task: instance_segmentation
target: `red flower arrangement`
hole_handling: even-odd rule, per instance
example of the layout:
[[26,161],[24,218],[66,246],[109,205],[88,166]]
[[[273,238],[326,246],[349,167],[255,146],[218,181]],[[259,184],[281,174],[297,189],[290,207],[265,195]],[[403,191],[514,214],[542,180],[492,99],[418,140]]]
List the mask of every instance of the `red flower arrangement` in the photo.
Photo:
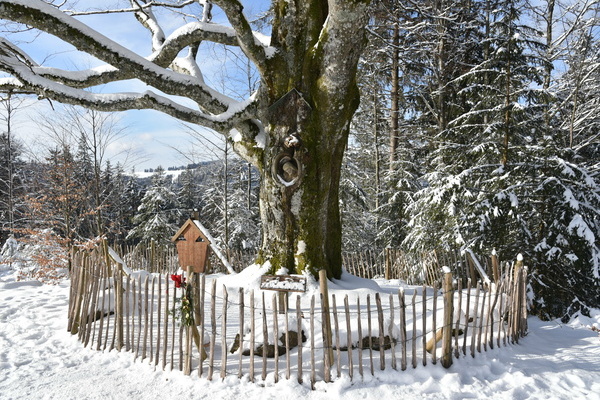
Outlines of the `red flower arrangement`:
[[[192,291],[190,286],[189,291],[186,283],[186,279],[183,274],[180,275],[174,274],[171,275],[171,280],[173,280],[176,288],[183,288],[182,294],[180,298],[176,299],[176,304],[173,309],[172,312],[175,318],[181,321],[182,325],[186,326],[190,326],[194,325]],[[179,306],[176,306],[178,302]]]
[[182,275],[171,274],[171,279],[175,282],[175,286],[176,288],[180,288],[186,284],[186,280],[184,276]]

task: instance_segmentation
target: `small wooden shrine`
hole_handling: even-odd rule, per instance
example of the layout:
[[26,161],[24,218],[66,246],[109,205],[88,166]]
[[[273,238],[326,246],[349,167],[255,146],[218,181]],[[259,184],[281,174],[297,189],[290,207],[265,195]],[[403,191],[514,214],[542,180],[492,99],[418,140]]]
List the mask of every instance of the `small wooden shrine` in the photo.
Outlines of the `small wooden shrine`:
[[198,220],[188,219],[171,239],[176,245],[179,259],[179,263],[182,269],[186,270],[188,266],[192,266],[194,273],[207,273],[210,269],[210,264],[209,259],[211,248],[212,238],[206,229]]

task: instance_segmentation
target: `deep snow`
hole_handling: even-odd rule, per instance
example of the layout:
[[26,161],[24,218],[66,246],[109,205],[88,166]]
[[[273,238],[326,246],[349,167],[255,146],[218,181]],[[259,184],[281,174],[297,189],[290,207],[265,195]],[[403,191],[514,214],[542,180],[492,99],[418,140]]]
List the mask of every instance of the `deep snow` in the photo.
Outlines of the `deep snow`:
[[600,311],[594,311],[592,318],[580,317],[568,325],[529,318],[530,333],[518,344],[459,359],[448,371],[438,364],[405,371],[376,371],[374,378],[366,373],[362,382],[357,378],[352,383],[346,375],[332,383],[317,383],[315,391],[310,390],[310,384],[299,385],[295,380],[281,380],[276,385],[272,380],[251,382],[232,376],[211,381],[193,375],[189,378],[178,371],[162,371],[147,363],[133,362],[133,353],[99,352],[84,347],[65,330],[68,299],[68,281],[55,286],[41,284],[35,281],[17,282],[12,271],[0,272],[0,399],[221,399],[329,399],[336,398],[351,399],[416,398],[445,399],[483,398],[506,399],[600,399],[600,335],[591,328],[600,326]]

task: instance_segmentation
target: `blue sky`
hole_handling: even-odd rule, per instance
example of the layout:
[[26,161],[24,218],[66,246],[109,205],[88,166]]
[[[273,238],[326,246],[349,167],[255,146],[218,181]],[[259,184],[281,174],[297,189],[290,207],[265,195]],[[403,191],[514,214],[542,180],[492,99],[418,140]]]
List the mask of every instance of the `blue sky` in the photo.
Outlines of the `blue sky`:
[[[119,113],[122,125],[127,127],[126,134],[109,148],[108,156],[113,164],[123,160],[116,155],[124,149],[130,149],[137,154],[135,163],[129,163],[128,169],[134,168],[138,171],[160,165],[166,167],[186,164],[191,161],[199,161],[213,157],[211,151],[204,151],[204,145],[199,145],[190,135],[187,128],[177,120],[158,112],[146,110],[136,110]],[[39,63],[48,66],[74,70],[92,67],[102,64],[99,60],[77,51],[73,47],[46,34],[41,34],[29,43],[23,36],[12,36],[12,40],[21,40],[18,44],[24,49]],[[80,17],[82,21],[111,39],[143,56],[149,55],[151,51],[149,33],[129,14],[112,14]],[[36,124],[32,122],[36,115],[54,112],[46,101],[42,102],[31,100],[32,105],[18,112],[15,135],[28,145],[33,153],[42,154],[48,145],[48,140],[40,132]],[[225,59],[224,51],[220,48],[208,48],[209,52],[203,60],[202,66],[206,81],[218,89],[226,83],[232,83],[231,79],[225,80],[223,76]],[[114,85],[93,89],[105,93],[117,91],[143,91],[150,88],[139,81],[134,80]],[[244,1],[246,15],[250,18],[258,12],[268,8],[268,0]],[[162,27],[167,35],[184,23],[178,18],[164,16],[165,25]],[[213,21],[217,23],[225,22],[224,16],[220,10],[215,9]],[[206,131],[210,141],[219,141],[219,137],[200,127],[194,127],[200,131]],[[182,153],[187,154],[196,153],[194,157],[185,157]],[[90,0],[84,0],[80,5]]]

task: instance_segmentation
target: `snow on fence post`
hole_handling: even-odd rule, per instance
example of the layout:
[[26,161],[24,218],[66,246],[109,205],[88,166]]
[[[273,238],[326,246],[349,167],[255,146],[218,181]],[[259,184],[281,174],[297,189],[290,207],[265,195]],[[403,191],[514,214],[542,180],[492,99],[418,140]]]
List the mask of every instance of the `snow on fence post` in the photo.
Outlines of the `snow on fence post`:
[[453,307],[454,295],[453,291],[452,274],[448,267],[443,267],[444,275],[443,285],[444,303],[444,320],[442,334],[442,348],[441,363],[443,367],[448,368],[452,365],[452,321],[454,313]]

